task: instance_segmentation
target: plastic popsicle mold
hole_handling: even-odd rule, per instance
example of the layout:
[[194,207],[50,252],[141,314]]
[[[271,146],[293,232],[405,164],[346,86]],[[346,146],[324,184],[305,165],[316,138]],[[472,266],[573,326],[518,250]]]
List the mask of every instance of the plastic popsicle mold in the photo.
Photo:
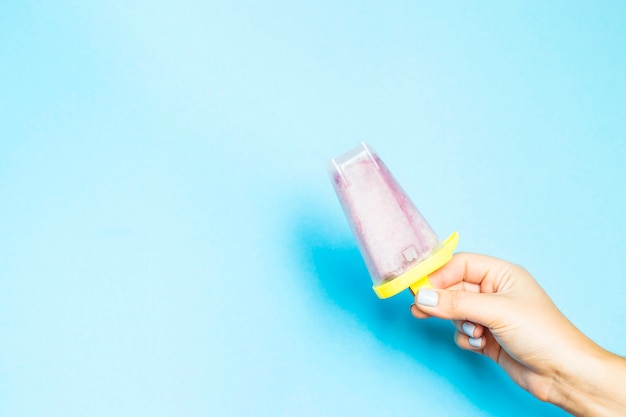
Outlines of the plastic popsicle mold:
[[456,232],[442,242],[397,182],[389,170],[372,148],[363,143],[341,156],[331,160],[328,170],[337,195],[352,230],[373,282],[373,289],[379,298],[388,298],[408,288],[414,292],[424,287],[432,287],[428,279],[428,275],[443,266],[450,260],[458,242],[458,236]]

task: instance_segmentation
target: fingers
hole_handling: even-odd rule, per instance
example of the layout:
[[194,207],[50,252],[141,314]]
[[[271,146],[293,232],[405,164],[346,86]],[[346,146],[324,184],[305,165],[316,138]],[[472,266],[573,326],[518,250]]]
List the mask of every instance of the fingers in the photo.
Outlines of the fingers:
[[485,329],[482,325],[478,325],[469,321],[453,320],[452,321],[457,330],[455,333],[455,341],[458,346],[463,349],[480,351],[485,347],[486,341],[483,335]]
[[412,304],[410,307],[410,311],[413,316],[418,319],[430,318],[431,316],[428,314],[420,310],[419,309],[415,304]]
[[481,354],[493,360],[493,361],[502,365],[499,361],[503,354],[509,356],[503,349],[489,330],[485,329],[483,333],[480,337],[471,337],[462,331],[456,331],[454,337],[455,342],[461,349],[468,350]]
[[456,284],[463,282],[476,285],[480,288],[483,284],[485,280],[494,279],[498,275],[494,272],[504,269],[509,268],[511,264],[502,260],[484,255],[465,253],[454,254],[451,260],[443,267],[428,276],[434,288],[448,288]]
[[461,332],[472,338],[479,338],[483,335],[484,329],[482,325],[474,323],[468,321],[452,320],[453,323],[457,331]]
[[481,288],[480,285],[472,283],[462,281],[462,282],[457,283],[450,286],[442,289],[452,290],[456,290],[474,292],[481,292]]
[[495,318],[502,316],[506,309],[502,304],[501,298],[496,294],[487,294],[464,291],[459,291],[435,289],[421,289],[415,298],[415,308],[428,315],[446,319],[461,321],[467,321],[489,327],[493,327]]
[[455,334],[455,342],[461,349],[475,351],[482,354],[481,350],[485,347],[486,343],[485,339],[482,337],[473,338],[462,332],[456,331]]

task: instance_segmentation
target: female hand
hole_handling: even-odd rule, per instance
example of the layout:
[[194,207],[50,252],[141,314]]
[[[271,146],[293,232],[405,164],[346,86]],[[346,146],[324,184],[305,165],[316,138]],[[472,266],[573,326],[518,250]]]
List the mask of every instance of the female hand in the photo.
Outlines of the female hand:
[[435,289],[421,289],[417,295],[410,311],[417,318],[437,317],[452,320],[456,327],[455,340],[459,347],[481,353],[498,363],[516,383],[543,401],[548,401],[578,415],[626,415],[626,389],[622,388],[626,375],[626,360],[602,349],[578,330],[558,309],[532,276],[522,267],[488,256],[472,254],[456,254],[448,264],[429,277]]

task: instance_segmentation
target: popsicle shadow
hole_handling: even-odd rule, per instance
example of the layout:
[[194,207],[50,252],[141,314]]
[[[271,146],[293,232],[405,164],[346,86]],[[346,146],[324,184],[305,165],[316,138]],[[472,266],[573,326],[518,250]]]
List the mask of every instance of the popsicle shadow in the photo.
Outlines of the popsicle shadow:
[[401,351],[450,381],[480,408],[494,415],[525,416],[529,415],[562,416],[567,414],[553,406],[541,403],[514,385],[500,369],[488,359],[469,352],[460,351],[453,341],[454,329],[449,322],[436,319],[416,320],[410,314],[409,307],[414,301],[408,290],[387,300],[379,300],[372,291],[368,272],[352,236],[347,234],[341,237],[324,235],[322,223],[317,223],[306,216],[296,230],[298,256],[311,267],[327,298],[334,304],[353,315],[383,343],[393,349]]

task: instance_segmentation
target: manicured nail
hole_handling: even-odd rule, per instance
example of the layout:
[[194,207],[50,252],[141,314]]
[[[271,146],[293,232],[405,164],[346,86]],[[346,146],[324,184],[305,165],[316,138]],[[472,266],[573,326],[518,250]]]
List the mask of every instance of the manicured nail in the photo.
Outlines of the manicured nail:
[[461,327],[462,327],[463,332],[471,338],[472,336],[473,338],[473,333],[476,327],[473,323],[469,322],[464,322]]
[[470,337],[469,339],[469,343],[472,347],[479,348],[481,347],[482,341],[482,337],[478,338],[474,338]]
[[435,307],[438,303],[438,293],[431,289],[421,289],[418,293],[417,300],[419,304],[430,307]]

